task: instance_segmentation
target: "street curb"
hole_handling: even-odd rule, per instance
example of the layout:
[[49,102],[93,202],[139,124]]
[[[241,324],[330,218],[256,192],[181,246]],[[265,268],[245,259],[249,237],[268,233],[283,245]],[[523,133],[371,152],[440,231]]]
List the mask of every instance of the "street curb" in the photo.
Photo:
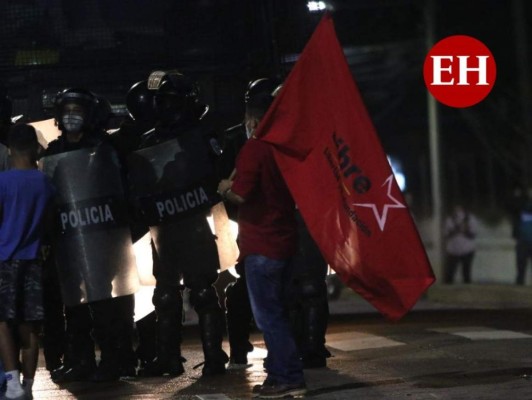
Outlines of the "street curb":
[[483,306],[491,308],[528,307],[532,307],[532,288],[526,286],[506,285],[480,284],[458,284],[454,285],[433,285],[427,292],[426,299],[432,302],[442,303],[446,304],[450,303],[455,304],[477,306]]

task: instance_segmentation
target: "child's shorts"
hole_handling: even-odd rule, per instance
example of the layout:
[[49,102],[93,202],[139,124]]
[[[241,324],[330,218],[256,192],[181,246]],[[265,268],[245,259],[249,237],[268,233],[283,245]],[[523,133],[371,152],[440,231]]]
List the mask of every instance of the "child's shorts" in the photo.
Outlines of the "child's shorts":
[[42,278],[42,266],[39,260],[11,260],[9,261],[0,261],[0,321],[7,321],[11,320],[20,321],[38,321],[43,320],[44,316],[43,301]]

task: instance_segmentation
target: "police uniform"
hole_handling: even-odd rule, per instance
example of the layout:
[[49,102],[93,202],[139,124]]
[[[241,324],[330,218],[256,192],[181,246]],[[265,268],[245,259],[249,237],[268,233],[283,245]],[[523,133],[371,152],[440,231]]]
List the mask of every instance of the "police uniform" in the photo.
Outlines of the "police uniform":
[[[62,367],[52,371],[52,379],[57,382],[91,379],[98,382],[116,380],[121,376],[135,375],[136,358],[132,348],[134,298],[136,270],[133,261],[127,213],[122,213],[125,197],[121,187],[122,178],[116,154],[108,142],[107,135],[102,128],[103,115],[100,106],[106,104],[84,89],[67,89],[59,95],[56,106],[56,119],[63,134],[49,145],[43,158],[44,171],[51,176],[57,188],[58,219],[53,251],[60,271],[59,280],[65,305],[66,330],[65,351]],[[71,129],[68,124],[75,126],[83,133],[78,142],[69,142],[64,135]],[[83,111],[81,122],[78,114],[71,116],[62,108],[69,102],[79,105]],[[101,362],[96,370],[93,338],[101,349]],[[110,111],[108,103],[106,109]]]
[[136,196],[136,201],[150,228],[156,284],[153,300],[156,312],[157,358],[143,369],[143,374],[147,376],[169,374],[176,377],[184,372],[183,361],[180,350],[183,306],[181,280],[190,291],[190,301],[198,315],[205,362],[202,372],[204,376],[224,373],[228,358],[222,349],[224,326],[224,316],[213,284],[218,277],[219,261],[215,239],[206,218],[211,206],[220,200],[215,191],[217,180],[214,174],[214,161],[215,153],[201,118],[205,108],[197,103],[197,86],[179,73],[165,74],[155,96],[155,106],[157,114],[157,124],[155,130],[144,136],[139,150],[133,153],[128,164],[132,196]]

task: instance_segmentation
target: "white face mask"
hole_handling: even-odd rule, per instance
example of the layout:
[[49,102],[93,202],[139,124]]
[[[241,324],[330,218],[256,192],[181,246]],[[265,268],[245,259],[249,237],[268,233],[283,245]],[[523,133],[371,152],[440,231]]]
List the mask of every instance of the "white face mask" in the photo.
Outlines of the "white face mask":
[[80,132],[82,128],[84,123],[84,119],[82,115],[75,113],[68,113],[70,114],[65,114],[62,118],[62,123],[66,131],[70,133],[76,133]]

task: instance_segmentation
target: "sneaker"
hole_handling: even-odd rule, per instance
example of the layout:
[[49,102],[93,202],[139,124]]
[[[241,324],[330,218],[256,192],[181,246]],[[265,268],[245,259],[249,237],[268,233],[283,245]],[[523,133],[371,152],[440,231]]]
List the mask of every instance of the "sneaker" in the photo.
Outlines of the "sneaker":
[[295,397],[298,396],[302,396],[307,392],[306,386],[303,382],[298,384],[281,384],[267,385],[263,385],[259,393],[258,398],[268,399],[272,399],[283,398],[289,396]]
[[270,378],[266,378],[266,380],[261,384],[255,385],[252,390],[252,397],[256,398],[257,397],[260,395],[260,392],[263,386],[272,386],[273,384],[271,379]]
[[23,389],[21,389],[20,392],[12,393],[10,393],[10,397],[8,397],[7,390],[3,395],[2,399],[13,400],[26,400],[26,395]]

